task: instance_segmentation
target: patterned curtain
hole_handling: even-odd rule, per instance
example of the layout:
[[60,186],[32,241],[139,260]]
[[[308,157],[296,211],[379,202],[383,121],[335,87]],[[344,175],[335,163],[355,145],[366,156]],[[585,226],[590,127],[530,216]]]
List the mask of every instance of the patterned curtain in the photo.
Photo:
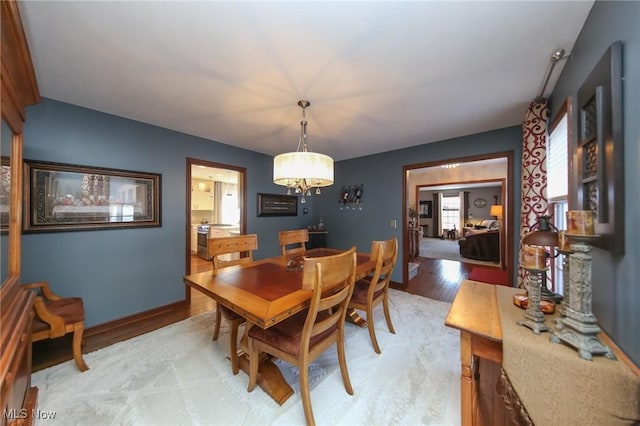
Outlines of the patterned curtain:
[[222,204],[225,191],[224,186],[223,188],[224,183],[220,181],[214,181],[214,205],[213,218],[213,222],[218,224],[223,223],[222,212]]
[[[521,191],[522,197],[520,223],[520,240],[530,229],[541,215],[547,214],[548,209],[547,196],[546,146],[547,130],[547,120],[549,113],[546,99],[536,99],[530,105],[525,115],[523,126],[523,148],[522,152]],[[525,270],[518,265],[518,287],[524,287]],[[518,254],[523,249],[520,241]]]
[[440,224],[440,212],[439,193],[433,193],[433,209],[432,207],[433,224],[432,237],[438,237],[441,235]]

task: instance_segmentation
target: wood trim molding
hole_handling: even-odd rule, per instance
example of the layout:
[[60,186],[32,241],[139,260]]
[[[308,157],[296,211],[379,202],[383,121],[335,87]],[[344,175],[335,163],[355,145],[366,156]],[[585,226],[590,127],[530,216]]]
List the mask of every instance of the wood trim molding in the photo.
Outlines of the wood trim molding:
[[[31,386],[32,349],[31,340],[31,327],[33,319],[33,293],[20,288],[21,261],[21,217],[22,185],[22,135],[24,122],[26,118],[25,106],[39,102],[40,98],[34,71],[16,0],[4,0],[0,2],[1,28],[0,104],[2,117],[11,129],[11,176],[8,251],[8,276],[0,288],[0,303],[3,332],[0,337],[0,346],[2,350],[0,357],[0,409],[3,413],[1,424],[12,423],[29,425],[33,423],[32,410],[37,405],[37,388]],[[9,415],[17,416],[9,419]]]
[[[501,256],[506,264],[506,268],[509,279],[511,280],[515,272],[514,245],[513,240],[515,229],[514,225],[520,221],[514,217],[514,205],[515,189],[514,166],[515,156],[514,151],[510,150],[463,157],[453,158],[407,165],[403,166],[402,201],[403,207],[408,205],[407,189],[409,172],[418,169],[434,167],[438,167],[444,164],[453,163],[462,163],[501,158],[507,158],[507,164],[506,187],[503,183],[503,204],[506,200],[506,213],[502,220],[502,228],[504,232],[503,240],[501,242]],[[409,243],[408,238],[404,237],[401,248],[403,255],[403,282],[408,283],[408,271],[407,265],[409,249]],[[408,231],[407,215],[404,213],[403,218],[402,236],[406,236]],[[434,211],[436,207],[434,204]]]
[[[17,1],[1,1],[2,29],[2,113],[7,118],[17,115],[23,123],[26,119],[25,107],[41,101],[34,69],[21,20]],[[19,123],[11,122],[12,130],[16,133],[21,133],[12,126]],[[6,106],[10,110],[5,110]],[[9,99],[5,100],[6,95]]]
[[[132,324],[141,323],[151,318],[156,317],[166,322],[165,318],[175,311],[176,307],[180,307],[189,301],[184,300],[180,300],[182,301],[175,302],[145,311],[93,326],[86,329],[84,335],[86,337],[94,336],[115,330],[121,328],[131,326]],[[141,334],[150,330],[142,330],[140,333]],[[155,329],[160,327],[154,327]]]

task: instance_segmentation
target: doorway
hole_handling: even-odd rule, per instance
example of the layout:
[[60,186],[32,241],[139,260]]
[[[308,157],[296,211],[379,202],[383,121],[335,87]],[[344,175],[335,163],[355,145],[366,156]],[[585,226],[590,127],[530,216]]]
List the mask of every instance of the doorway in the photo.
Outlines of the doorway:
[[[186,237],[186,274],[197,273],[201,267],[210,267],[210,263],[207,258],[207,242],[209,237],[221,237],[242,234],[246,234],[246,168],[192,158],[187,158],[186,223],[185,231]],[[187,299],[191,298],[187,287]]]
[[[513,274],[513,220],[512,216],[514,192],[513,173],[513,151],[478,156],[455,158],[440,161],[404,166],[403,175],[403,202],[405,206],[414,208],[420,213],[419,218],[411,220],[406,214],[403,221],[404,240],[403,249],[404,256],[403,282],[408,283],[411,278],[410,268],[415,266],[411,261],[416,252],[415,244],[410,244],[411,237],[416,240],[414,222],[420,232],[419,237],[439,238],[460,240],[468,230],[470,224],[483,219],[494,219],[498,223],[490,222],[494,226],[499,226],[499,261],[495,266],[507,271],[509,277]],[[458,201],[458,209],[442,213],[444,202],[455,196]],[[491,206],[500,208],[501,217],[492,214],[497,210]],[[452,221],[452,226],[443,227],[443,221]],[[491,191],[490,195],[483,195],[483,191]],[[458,249],[458,241],[453,243]]]

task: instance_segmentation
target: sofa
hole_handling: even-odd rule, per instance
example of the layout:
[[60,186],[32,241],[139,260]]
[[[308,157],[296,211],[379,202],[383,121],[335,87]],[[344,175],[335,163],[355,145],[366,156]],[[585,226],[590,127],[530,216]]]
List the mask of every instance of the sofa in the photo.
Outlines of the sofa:
[[462,230],[462,236],[467,237],[465,236],[469,235],[486,232],[489,230],[495,230],[499,229],[499,221],[492,219],[481,219],[469,218],[465,224]]
[[462,238],[458,241],[459,245],[459,251],[460,255],[466,258],[477,260],[488,261],[499,263],[500,261],[500,231],[496,229],[489,229],[478,233],[470,234]]

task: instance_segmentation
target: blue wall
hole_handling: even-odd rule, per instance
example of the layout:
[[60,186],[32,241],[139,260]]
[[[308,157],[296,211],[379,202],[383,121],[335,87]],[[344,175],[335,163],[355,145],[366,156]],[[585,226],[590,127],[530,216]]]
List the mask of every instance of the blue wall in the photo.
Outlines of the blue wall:
[[[402,165],[495,152],[514,150],[516,160],[516,180],[519,179],[519,165],[521,133],[519,126],[336,163],[335,168],[336,184],[324,190],[321,195],[308,198],[309,214],[296,217],[257,218],[256,213],[256,192],[282,193],[284,189],[272,184],[272,157],[153,126],[47,99],[29,109],[25,132],[24,157],[28,159],[159,173],[162,173],[162,227],[93,231],[28,234],[23,235],[22,276],[24,283],[47,279],[60,294],[83,297],[87,311],[86,326],[92,326],[183,299],[185,295],[183,281],[187,232],[186,213],[186,158],[190,157],[248,168],[247,232],[259,234],[259,249],[254,256],[258,259],[279,254],[277,231],[315,224],[322,218],[329,231],[329,245],[343,249],[355,245],[362,251],[368,251],[372,240],[396,236],[402,246]],[[337,203],[342,184],[365,184],[365,208],[360,212],[339,212]],[[397,268],[392,279],[402,282],[402,268]],[[392,218],[399,222],[395,230],[388,225]]]
[[640,365],[640,270],[640,240],[638,236],[638,219],[640,215],[640,200],[638,188],[640,175],[640,2],[608,2],[597,1],[592,9],[572,52],[572,56],[566,64],[550,99],[554,115],[568,96],[574,96],[580,86],[609,46],[620,39],[623,45],[623,121],[625,196],[625,255],[618,256],[596,248],[593,253],[593,311],[602,327],[636,364]]
[[186,158],[190,157],[243,167],[247,168],[247,232],[259,234],[259,250],[254,254],[257,259],[279,254],[277,230],[306,226],[306,217],[260,218],[256,217],[256,192],[283,193],[283,188],[272,184],[272,157],[265,155],[55,101],[44,99],[39,104],[28,108],[24,139],[24,158],[29,159],[157,173],[162,173],[162,227],[74,232],[61,232],[23,235],[22,278],[24,283],[47,279],[60,295],[83,297],[86,311],[86,327],[99,324],[183,299],[185,295],[184,284],[187,224],[186,209]]

